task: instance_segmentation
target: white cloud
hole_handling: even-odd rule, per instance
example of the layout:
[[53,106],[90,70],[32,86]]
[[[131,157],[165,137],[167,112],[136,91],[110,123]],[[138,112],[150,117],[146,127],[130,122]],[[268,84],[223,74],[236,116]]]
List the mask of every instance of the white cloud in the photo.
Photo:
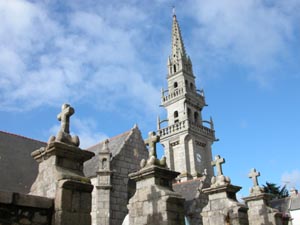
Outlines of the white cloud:
[[290,172],[285,172],[281,177],[281,181],[282,183],[287,185],[287,187],[292,188],[294,187],[298,189],[300,188],[300,171],[298,170],[294,170]]
[[96,123],[97,122],[92,119],[83,119],[85,120],[74,119],[72,123],[74,126],[74,134],[79,136],[80,140],[80,147],[83,148],[91,147],[93,145],[100,142],[109,137],[105,134],[96,130],[97,128]]
[[[300,3],[296,1],[292,1],[281,3],[283,1],[276,1],[272,2],[251,0],[247,1],[229,0],[216,1],[200,0],[196,2],[189,1],[195,7],[189,7],[188,14],[192,15],[198,21],[199,27],[195,26],[194,35],[198,42],[194,41],[197,45],[198,49],[202,47],[199,51],[203,58],[209,57],[208,61],[220,61],[224,60],[227,64],[231,62],[241,65],[252,71],[251,77],[257,80],[260,84],[265,85],[272,79],[272,76],[276,76],[276,71],[282,62],[289,62],[289,57],[288,52],[291,47],[291,43],[295,42],[295,30],[299,30],[299,27],[295,25],[295,20],[299,17],[297,12],[290,9],[295,8],[300,9]],[[288,4],[290,8],[284,6]],[[203,44],[199,46],[199,42]]]
[[[143,80],[144,72],[138,69],[140,60],[136,41],[142,34],[143,27],[137,28],[132,25],[145,21],[145,16],[142,11],[135,7],[119,4],[118,9],[108,6],[99,11],[96,7],[92,13],[86,2],[86,7],[75,7],[77,3],[69,3],[73,10],[63,12],[63,19],[56,15],[52,10],[49,2],[37,3],[21,0],[0,2],[0,6],[2,26],[0,28],[0,49],[1,53],[0,60],[0,110],[30,110],[36,107],[48,105],[59,105],[63,102],[86,101],[88,96],[90,102],[99,102],[98,107],[101,111],[108,105],[112,108],[125,100],[130,107],[140,107],[141,111],[148,111],[152,112],[156,110],[158,104],[153,104],[155,98],[159,99],[158,91],[149,80]],[[115,20],[117,13],[119,20]]]

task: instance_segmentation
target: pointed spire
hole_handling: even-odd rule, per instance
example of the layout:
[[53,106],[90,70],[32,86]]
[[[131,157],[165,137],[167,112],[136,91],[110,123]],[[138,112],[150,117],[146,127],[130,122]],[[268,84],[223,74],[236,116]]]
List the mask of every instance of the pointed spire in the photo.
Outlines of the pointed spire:
[[186,54],[183,41],[182,38],[180,28],[176,17],[175,10],[174,8],[173,14],[173,18],[172,33],[172,56],[173,58],[177,58],[186,57]]

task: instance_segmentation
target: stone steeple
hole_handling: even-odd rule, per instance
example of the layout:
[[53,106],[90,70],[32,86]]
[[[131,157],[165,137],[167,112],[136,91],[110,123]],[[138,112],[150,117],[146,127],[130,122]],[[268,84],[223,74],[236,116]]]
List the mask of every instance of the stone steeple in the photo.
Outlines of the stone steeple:
[[[204,94],[203,90],[197,90],[195,83],[195,78],[192,67],[192,63],[189,56],[187,55],[176,15],[173,15],[172,36],[172,50],[167,62],[168,71],[167,80],[168,86],[168,90],[162,89],[161,97],[162,99],[162,105],[167,111],[167,120],[162,120],[158,119],[158,133],[160,137],[160,141],[164,148],[168,166],[173,170],[180,172],[180,179],[185,180],[195,178],[200,176],[206,168],[208,177],[213,177],[213,170],[211,164],[212,159],[211,150],[211,146],[215,139],[213,124],[212,120],[206,121],[202,119],[201,110],[206,106]],[[203,123],[207,123],[210,127],[205,127]],[[163,123],[168,122],[167,126]]]
[[168,67],[169,71],[168,72],[168,76],[171,76],[175,74],[180,70],[184,70],[188,75],[193,76],[192,70],[192,66],[190,58],[187,55],[185,49],[183,40],[181,34],[180,28],[175,14],[173,15],[172,36],[172,54],[173,55],[169,56],[168,63]]

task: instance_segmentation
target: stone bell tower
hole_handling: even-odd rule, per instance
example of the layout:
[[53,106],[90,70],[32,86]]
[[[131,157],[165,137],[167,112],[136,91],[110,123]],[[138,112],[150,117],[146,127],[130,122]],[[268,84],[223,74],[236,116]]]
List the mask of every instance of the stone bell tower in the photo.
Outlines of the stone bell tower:
[[[199,177],[205,170],[209,179],[213,176],[213,169],[211,165],[212,157],[211,146],[215,140],[215,135],[212,118],[208,121],[203,120],[201,113],[206,104],[203,90],[198,90],[195,83],[195,77],[193,73],[191,58],[186,53],[179,25],[175,14],[173,15],[172,36],[172,51],[167,63],[168,73],[167,78],[168,90],[162,90],[161,97],[162,105],[167,111],[167,120],[161,120],[158,117],[157,125],[158,133],[160,136],[160,142],[164,147],[165,155],[167,158],[167,165],[173,170],[180,172],[179,177],[182,181]],[[204,126],[205,122],[209,127]],[[168,122],[166,127],[164,122]]]

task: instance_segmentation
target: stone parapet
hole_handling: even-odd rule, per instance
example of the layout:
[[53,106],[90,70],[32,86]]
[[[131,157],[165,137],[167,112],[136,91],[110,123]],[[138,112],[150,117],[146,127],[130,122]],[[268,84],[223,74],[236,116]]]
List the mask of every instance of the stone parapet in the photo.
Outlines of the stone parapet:
[[21,225],[25,224],[44,225],[51,225],[52,221],[52,216],[54,205],[53,199],[46,198],[37,196],[26,195],[17,193],[9,192],[4,192],[0,191],[0,224],[8,224]]

